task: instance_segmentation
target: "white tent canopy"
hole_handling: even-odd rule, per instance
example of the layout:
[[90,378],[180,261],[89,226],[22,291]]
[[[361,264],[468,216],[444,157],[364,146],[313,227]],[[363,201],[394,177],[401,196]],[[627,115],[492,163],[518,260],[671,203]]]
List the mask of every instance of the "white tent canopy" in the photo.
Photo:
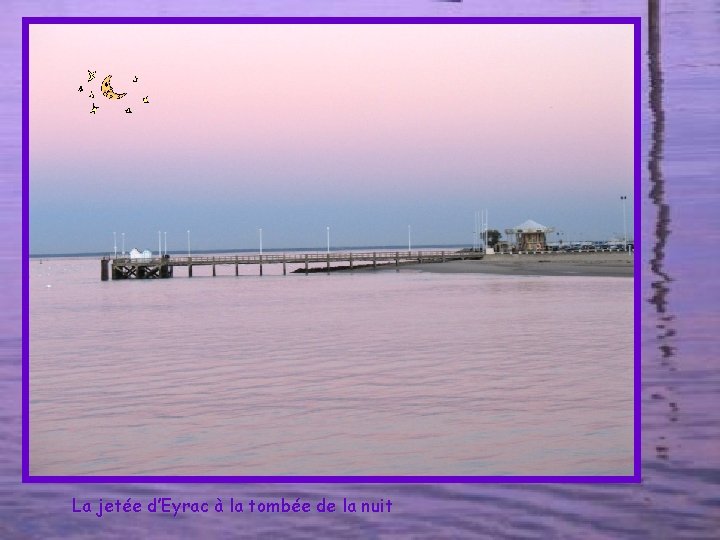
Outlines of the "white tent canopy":
[[521,224],[514,227],[513,230],[517,232],[521,232],[525,233],[530,232],[550,232],[550,228],[536,222],[532,220],[527,220]]
[[145,250],[141,252],[136,248],[133,248],[129,253],[130,259],[151,259],[152,257],[152,252],[149,250]]

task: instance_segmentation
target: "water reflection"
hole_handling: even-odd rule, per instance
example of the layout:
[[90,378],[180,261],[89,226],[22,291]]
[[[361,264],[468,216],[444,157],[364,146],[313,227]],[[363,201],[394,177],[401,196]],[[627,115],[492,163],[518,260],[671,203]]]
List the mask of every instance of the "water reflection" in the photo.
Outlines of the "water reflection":
[[[655,306],[659,319],[657,325],[658,331],[658,347],[661,355],[660,365],[672,371],[676,369],[671,363],[675,348],[668,341],[676,332],[671,326],[672,316],[668,311],[668,301],[670,277],[664,267],[665,249],[670,230],[670,208],[665,198],[665,185],[661,165],[663,154],[665,127],[665,114],[663,106],[663,76],[661,64],[660,17],[659,0],[648,0],[648,49],[650,85],[649,104],[652,117],[652,135],[648,161],[651,187],[649,197],[658,210],[655,226],[655,243],[653,247],[653,256],[650,261],[651,270],[655,277],[651,284],[653,294],[649,301]],[[653,393],[651,398],[654,402],[667,403],[670,422],[676,422],[678,418],[678,407],[676,399],[669,395],[670,388],[666,388],[662,393]],[[670,448],[666,435],[658,435],[655,444],[655,454],[658,459],[665,460],[670,459]]]
[[650,83],[650,108],[652,116],[652,142],[649,154],[648,166],[650,175],[651,189],[649,195],[650,199],[657,208],[657,218],[655,230],[655,244],[653,248],[653,256],[650,262],[651,269],[657,278],[652,283],[653,295],[649,301],[656,306],[657,311],[661,316],[661,320],[666,321],[672,318],[666,315],[667,307],[667,297],[671,279],[664,269],[664,260],[666,243],[669,235],[670,213],[669,205],[665,201],[665,189],[661,166],[663,151],[665,116],[662,102],[663,82],[660,53],[660,17],[658,0],[649,0],[648,9],[648,15],[649,37],[648,48]]

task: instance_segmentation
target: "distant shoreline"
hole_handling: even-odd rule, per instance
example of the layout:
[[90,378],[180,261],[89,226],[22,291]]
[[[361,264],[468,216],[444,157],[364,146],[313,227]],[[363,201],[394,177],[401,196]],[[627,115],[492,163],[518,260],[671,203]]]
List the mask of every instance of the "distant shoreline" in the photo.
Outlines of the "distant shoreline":
[[442,263],[415,263],[401,266],[404,269],[435,273],[477,273],[484,274],[530,276],[580,276],[611,277],[634,277],[634,254],[621,252],[615,253],[557,253],[513,255],[487,255],[481,260],[450,261]]
[[[382,271],[386,272],[405,271],[423,272],[443,274],[480,274],[530,276],[568,276],[632,278],[634,274],[634,254],[621,252],[571,253],[551,253],[514,255],[506,254],[485,255],[482,260],[460,260],[426,263],[404,262],[397,266],[393,263],[378,264],[375,268],[372,264],[355,265],[351,270],[349,266],[318,267],[309,269],[309,273],[322,273],[367,272]],[[294,273],[305,273],[301,268],[294,271]]]

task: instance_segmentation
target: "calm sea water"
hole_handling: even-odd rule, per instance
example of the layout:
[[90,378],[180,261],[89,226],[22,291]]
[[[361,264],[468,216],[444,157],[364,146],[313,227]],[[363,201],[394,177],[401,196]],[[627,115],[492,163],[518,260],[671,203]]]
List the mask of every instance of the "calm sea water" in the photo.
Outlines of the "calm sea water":
[[[10,307],[0,313],[4,337],[0,351],[0,413],[2,417],[0,467],[0,538],[151,538],[261,536],[377,538],[381,537],[644,538],[716,538],[720,522],[720,408],[720,372],[716,359],[719,346],[717,306],[720,290],[712,270],[717,267],[720,224],[717,172],[720,161],[719,42],[720,9],[715,1],[682,2],[677,0],[662,3],[660,30],[648,55],[649,32],[643,29],[643,199],[642,456],[643,482],[639,485],[229,485],[20,485],[20,222],[20,81],[9,77],[1,112],[11,121],[2,124],[4,155],[17,156],[3,170],[1,187],[2,221],[2,295]],[[72,496],[88,500],[113,497],[145,499],[169,495],[175,499],[212,501],[217,497],[277,499],[282,496],[314,501],[322,497],[377,500],[392,498],[393,514],[334,514],[275,519],[266,515],[188,516],[176,519],[146,514],[135,516],[110,515],[102,520],[78,518],[70,513]],[[248,2],[231,12],[225,3],[209,0],[203,4],[202,14],[315,15],[604,15],[646,16],[647,2],[592,3],[579,0],[464,3],[410,2],[396,4],[349,1],[341,4],[320,2],[287,3],[281,7]],[[76,3],[54,4],[41,2],[28,6],[11,5],[2,27],[9,46],[0,49],[4,62],[20,74],[20,15],[88,15]],[[94,15],[127,15],[129,6],[149,16],[200,14],[189,1],[180,0],[155,9],[134,2],[96,7]]]
[[[100,282],[97,259],[51,259],[31,264],[31,470],[33,474],[70,475],[259,475],[486,475],[633,474],[633,280],[621,278],[516,277],[384,271],[378,273],[198,277],[179,277],[168,280]],[[233,266],[219,269],[232,275]]]

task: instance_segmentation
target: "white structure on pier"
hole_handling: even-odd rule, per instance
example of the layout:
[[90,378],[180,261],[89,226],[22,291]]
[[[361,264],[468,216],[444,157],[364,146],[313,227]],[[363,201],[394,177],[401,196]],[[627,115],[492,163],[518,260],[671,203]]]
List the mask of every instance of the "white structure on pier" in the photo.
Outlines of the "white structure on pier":
[[547,243],[546,234],[554,231],[554,228],[542,225],[532,220],[528,220],[518,225],[505,231],[507,238],[515,237],[514,243],[518,251],[543,251],[547,249]]
[[136,248],[134,248],[129,252],[129,256],[131,260],[146,259],[152,259],[152,252],[149,250],[145,250],[141,252]]

